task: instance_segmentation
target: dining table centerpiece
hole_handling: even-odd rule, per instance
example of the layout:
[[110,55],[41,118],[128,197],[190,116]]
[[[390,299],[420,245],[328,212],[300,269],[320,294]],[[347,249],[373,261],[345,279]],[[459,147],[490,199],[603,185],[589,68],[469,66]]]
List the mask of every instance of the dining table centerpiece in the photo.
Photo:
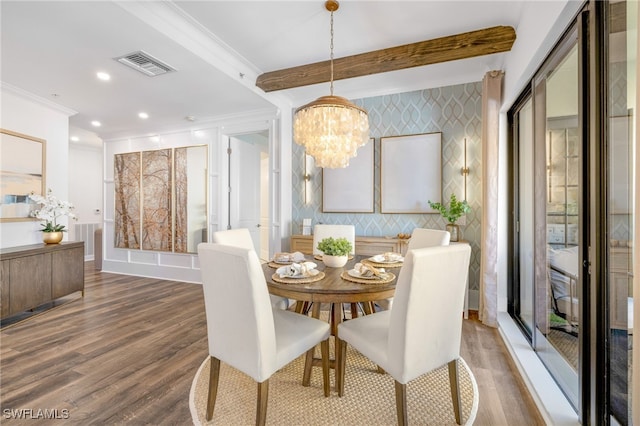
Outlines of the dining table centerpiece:
[[431,208],[438,211],[445,220],[447,220],[446,230],[450,233],[450,241],[456,242],[461,239],[460,227],[456,223],[461,217],[470,211],[470,207],[466,200],[460,201],[457,199],[456,195],[452,193],[450,199],[448,207],[439,202],[434,202],[428,201]]
[[52,191],[49,187],[45,196],[32,193],[28,197],[41,207],[30,212],[30,216],[43,220],[41,224],[42,228],[43,242],[46,244],[57,244],[61,242],[63,237],[63,232],[66,232],[65,225],[56,223],[59,217],[67,216],[71,219],[78,220],[74,212],[75,206],[67,201],[63,201],[54,196]]
[[321,240],[316,247],[323,252],[322,259],[324,264],[329,267],[342,267],[347,263],[349,254],[350,254],[353,248],[351,242],[345,238],[335,238],[329,237]]

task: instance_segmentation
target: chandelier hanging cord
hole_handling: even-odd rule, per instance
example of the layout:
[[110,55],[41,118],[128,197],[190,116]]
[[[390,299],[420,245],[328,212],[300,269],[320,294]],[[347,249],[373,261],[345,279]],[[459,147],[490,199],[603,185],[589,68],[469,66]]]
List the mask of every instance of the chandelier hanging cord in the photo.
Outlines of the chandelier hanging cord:
[[348,166],[349,159],[357,155],[357,149],[367,143],[369,139],[369,125],[367,111],[350,102],[345,98],[334,95],[334,13],[339,7],[337,0],[326,0],[325,9],[331,13],[330,20],[330,95],[320,97],[314,101],[300,107],[295,111],[293,123],[293,136],[296,143],[305,147],[306,153],[314,157],[316,166],[324,168],[340,168]]
[[333,96],[334,92],[334,86],[333,82],[334,78],[334,11],[338,9],[339,5],[336,1],[330,1],[325,2],[325,6],[330,12],[330,95]]

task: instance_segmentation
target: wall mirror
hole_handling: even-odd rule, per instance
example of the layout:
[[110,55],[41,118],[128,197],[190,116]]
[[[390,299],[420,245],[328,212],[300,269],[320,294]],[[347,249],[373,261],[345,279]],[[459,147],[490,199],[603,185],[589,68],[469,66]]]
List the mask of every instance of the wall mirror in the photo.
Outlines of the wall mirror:
[[27,198],[31,193],[45,195],[45,163],[46,141],[38,138],[3,129],[0,129],[0,175],[2,183],[0,187],[0,222],[36,220],[28,216],[34,204]]

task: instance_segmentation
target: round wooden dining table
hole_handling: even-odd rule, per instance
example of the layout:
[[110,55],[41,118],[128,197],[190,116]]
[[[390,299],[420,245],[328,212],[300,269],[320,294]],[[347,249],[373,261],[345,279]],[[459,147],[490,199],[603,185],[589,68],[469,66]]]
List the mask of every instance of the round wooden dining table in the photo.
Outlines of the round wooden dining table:
[[[317,264],[317,269],[325,273],[324,279],[313,282],[278,282],[273,279],[276,270],[273,263],[266,263],[262,265],[269,292],[272,294],[295,300],[297,313],[304,313],[310,304],[312,317],[319,318],[322,304],[327,304],[330,309],[329,319],[332,335],[337,336],[337,326],[343,319],[343,304],[349,304],[351,308],[351,318],[358,316],[358,305],[361,305],[365,314],[371,314],[374,310],[374,302],[390,298],[394,295],[397,278],[400,268],[386,269],[395,275],[394,279],[388,282],[378,282],[371,280],[364,283],[349,281],[341,277],[342,273],[353,269],[355,264],[369,257],[355,255],[343,268],[335,268],[327,267],[320,261],[307,256],[307,261],[311,261]],[[320,360],[313,357],[313,349],[307,353],[303,378],[303,386],[309,386],[312,366],[321,366]],[[334,369],[339,363],[340,350],[336,350],[331,365]],[[339,375],[336,370],[335,381],[337,390],[339,388]]]

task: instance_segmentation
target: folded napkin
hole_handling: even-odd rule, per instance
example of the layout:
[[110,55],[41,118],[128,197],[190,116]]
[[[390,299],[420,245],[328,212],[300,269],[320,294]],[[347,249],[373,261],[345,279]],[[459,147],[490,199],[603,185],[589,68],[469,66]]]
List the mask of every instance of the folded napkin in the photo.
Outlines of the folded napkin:
[[302,262],[306,259],[303,253],[296,251],[298,252],[288,253],[286,252],[276,253],[274,257],[274,261],[279,262]]
[[402,255],[398,253],[391,252],[387,252],[385,253],[376,255],[371,258],[374,262],[402,262],[404,259]]
[[282,278],[288,277],[293,278],[316,275],[319,271],[315,269],[317,266],[317,264],[313,262],[303,262],[301,263],[293,263],[290,265],[283,266],[277,269],[276,272]]
[[366,278],[375,276],[378,277],[382,277],[386,276],[384,268],[377,268],[369,264],[363,263],[356,263],[354,266],[354,270],[362,277]]

